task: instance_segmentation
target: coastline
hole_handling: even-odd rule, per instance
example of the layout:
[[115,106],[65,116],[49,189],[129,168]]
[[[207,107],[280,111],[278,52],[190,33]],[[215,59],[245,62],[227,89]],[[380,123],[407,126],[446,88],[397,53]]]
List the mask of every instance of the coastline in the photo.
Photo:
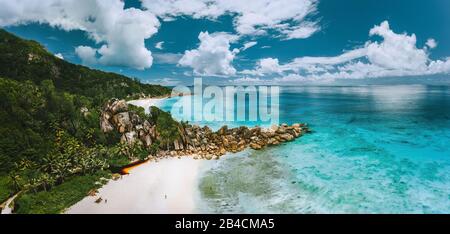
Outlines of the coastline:
[[[200,199],[199,183],[201,172],[207,170],[213,162],[204,160],[197,160],[194,154],[178,158],[170,157],[148,161],[135,167],[130,168],[125,175],[116,180],[111,180],[94,194],[86,197],[65,211],[66,214],[114,214],[119,213],[138,214],[142,213],[153,214],[195,213],[197,207]],[[127,103],[142,107],[148,112],[149,107],[153,106],[157,106],[164,100],[171,97],[162,97],[133,100]]]
[[[158,154],[157,159],[153,157],[148,161],[127,168],[123,176],[114,176],[116,180],[110,180],[107,184],[97,191],[90,191],[88,196],[65,211],[67,214],[114,214],[118,213],[137,214],[143,213],[152,214],[196,213],[204,208],[199,187],[203,173],[210,169],[217,161],[210,159],[217,159],[228,154],[241,152],[249,148],[256,150],[289,142],[310,131],[306,124],[294,124],[290,126],[284,123],[279,126],[273,126],[269,129],[243,127],[230,129],[226,126],[221,127],[217,132],[213,132],[207,127],[200,127],[196,125],[186,125],[183,129],[183,134],[180,138],[189,139],[182,142],[175,140],[173,148]],[[167,98],[153,98],[129,101],[126,103],[142,107],[148,113],[151,106],[160,106],[162,101]],[[120,115],[111,110],[117,109],[115,105],[111,104],[104,110],[105,116],[110,116]],[[116,129],[122,128],[124,136],[128,136],[120,122],[114,122],[111,128]],[[130,131],[134,135],[137,130],[131,125]],[[112,125],[107,118],[104,125]],[[150,129],[147,136],[153,136]],[[207,136],[202,141],[201,136]],[[122,105],[126,105],[123,101]]]
[[153,106],[157,106],[163,101],[171,97],[172,96],[166,96],[168,97],[164,97],[150,98],[140,99],[129,101],[127,103],[132,105],[142,107],[144,108],[146,113],[148,113],[150,107]]
[[68,209],[65,214],[114,214],[118,213],[137,214],[166,214],[189,213],[195,213],[197,207],[200,199],[199,180],[202,171],[206,170],[211,163],[204,160],[196,160],[192,157],[182,157],[180,158],[165,158],[158,161],[153,160],[134,168],[129,171],[130,174],[122,176],[121,179],[110,181],[105,185],[93,196],[89,196]]

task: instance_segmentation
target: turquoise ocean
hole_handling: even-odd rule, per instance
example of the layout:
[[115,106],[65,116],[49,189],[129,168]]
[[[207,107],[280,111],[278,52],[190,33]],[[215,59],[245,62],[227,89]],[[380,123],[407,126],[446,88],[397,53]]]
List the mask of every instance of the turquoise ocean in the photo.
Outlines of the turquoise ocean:
[[[332,86],[280,87],[279,105],[280,113],[280,123],[307,123],[314,132],[292,142],[258,151],[249,150],[223,157],[209,170],[204,173],[200,181],[202,204],[200,212],[227,213],[450,213],[450,86],[402,85],[372,85],[368,86]],[[199,121],[199,125],[207,125],[215,129],[224,124],[232,127],[242,125],[252,126],[265,124],[252,122],[213,122]],[[159,104],[162,109],[169,111],[179,98],[171,98]]]

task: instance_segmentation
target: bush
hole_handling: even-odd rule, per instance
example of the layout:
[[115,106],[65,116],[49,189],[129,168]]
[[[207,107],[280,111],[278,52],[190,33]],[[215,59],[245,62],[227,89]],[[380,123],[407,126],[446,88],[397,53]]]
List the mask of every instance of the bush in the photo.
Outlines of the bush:
[[37,193],[27,192],[16,199],[15,203],[16,213],[21,214],[55,214],[63,212],[66,208],[75,204],[87,196],[88,192],[92,189],[101,187],[101,184],[95,183],[103,177],[106,178],[110,178],[110,174],[104,171],[100,171],[94,174],[90,174],[83,176],[78,176],[70,178],[64,183],[55,187],[49,191],[42,191]]
[[180,138],[179,127],[179,123],[175,120],[172,117],[170,113],[166,112],[165,112],[154,106],[152,106],[151,109],[150,114],[150,118],[151,122],[157,126],[157,130],[160,134],[161,138],[161,140],[160,144],[163,146],[169,145]]
[[8,176],[0,176],[0,204],[7,200],[12,194],[13,193],[13,189],[11,188],[11,184],[10,180]]
[[113,151],[112,152],[112,158],[119,159],[128,159],[127,162],[138,159],[139,160],[144,160],[148,158],[149,152],[142,144],[142,143],[138,141],[134,144],[130,145],[128,144],[124,144],[120,143],[115,146]]

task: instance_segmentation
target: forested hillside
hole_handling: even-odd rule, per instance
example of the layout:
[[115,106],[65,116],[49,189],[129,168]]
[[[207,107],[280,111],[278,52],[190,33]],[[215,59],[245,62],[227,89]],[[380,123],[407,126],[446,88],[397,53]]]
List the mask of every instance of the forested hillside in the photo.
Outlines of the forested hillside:
[[22,191],[21,195],[16,199],[16,213],[55,213],[72,204],[86,195],[87,190],[93,187],[100,177],[106,177],[108,168],[127,164],[130,159],[120,143],[119,136],[114,133],[104,134],[99,127],[100,112],[104,103],[111,98],[129,99],[141,96],[155,96],[168,95],[170,90],[162,86],[143,84],[138,81],[116,74],[103,72],[72,64],[55,57],[37,42],[24,40],[0,29],[0,132],[1,136],[0,141],[0,204],[13,194]]
[[12,79],[22,82],[23,81],[29,80],[38,85],[45,80],[51,80],[57,90],[79,95],[87,97],[92,99],[94,104],[98,105],[113,97],[121,99],[143,94],[158,96],[167,94],[171,91],[164,87],[157,85],[142,84],[138,81],[121,75],[90,69],[86,67],[69,63],[56,57],[47,51],[43,46],[36,42],[22,39],[0,28],[0,77]]

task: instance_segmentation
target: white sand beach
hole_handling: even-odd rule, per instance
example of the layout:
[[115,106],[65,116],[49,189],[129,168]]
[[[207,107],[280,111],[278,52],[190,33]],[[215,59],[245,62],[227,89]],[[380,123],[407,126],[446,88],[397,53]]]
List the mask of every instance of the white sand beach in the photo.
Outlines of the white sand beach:
[[[182,157],[181,159],[175,158],[167,158],[156,161],[150,161],[132,169],[129,175],[125,175],[117,181],[111,180],[99,190],[96,196],[88,196],[67,210],[66,213],[71,214],[114,214],[118,213],[133,214],[146,213],[150,214],[183,213],[194,213],[200,197],[200,193],[198,187],[199,179],[202,169],[206,169],[212,163],[202,160],[194,160],[193,157]],[[166,98],[155,98],[151,99],[146,99],[130,101],[129,103],[138,106],[144,107],[147,113],[150,106],[156,105]],[[94,202],[101,197],[103,202],[98,203]]]
[[[195,160],[191,157],[182,157],[181,159],[175,158],[169,158],[163,159],[157,162],[151,161],[141,165],[131,170],[129,174],[116,181],[111,180],[110,182],[101,188],[96,196],[88,196],[67,210],[66,213],[71,214],[114,214],[118,213],[131,214],[158,214],[195,213],[196,207],[200,199],[199,184],[199,179],[202,169],[207,168],[208,162],[203,160]],[[103,202],[98,203],[94,202],[101,197]]]
[[168,98],[166,97],[162,97],[164,98],[153,98],[134,100],[128,102],[128,103],[133,105],[143,107],[145,110],[147,114],[148,112],[150,107],[153,106],[158,106],[160,102]]

